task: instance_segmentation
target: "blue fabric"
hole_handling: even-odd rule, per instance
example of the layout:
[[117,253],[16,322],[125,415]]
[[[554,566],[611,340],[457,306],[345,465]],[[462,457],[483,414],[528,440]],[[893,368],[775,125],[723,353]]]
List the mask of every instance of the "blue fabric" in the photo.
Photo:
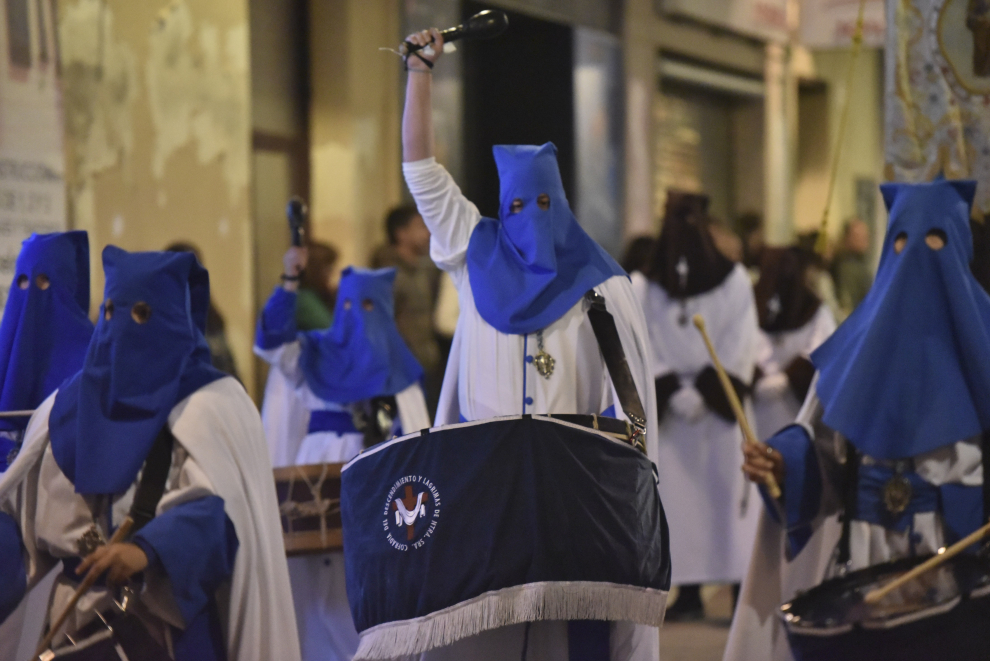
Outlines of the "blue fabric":
[[[606,440],[594,433],[532,417],[437,429],[365,454],[350,463],[342,475],[341,504],[348,599],[358,632],[378,624],[424,616],[492,591],[537,582],[589,581],[667,590],[670,584],[670,561],[665,519],[649,459],[628,445]],[[413,514],[410,526],[396,501]]]
[[175,661],[225,661],[227,657],[225,640],[215,599],[211,599],[210,605],[182,630],[173,629],[174,655]]
[[257,325],[255,343],[261,350],[270,350],[294,341],[297,337],[298,331],[295,316],[295,309],[297,296],[296,292],[289,292],[279,286],[275,288],[265,305]]
[[581,620],[568,622],[568,661],[610,661],[611,657],[610,650],[610,621],[595,621]]
[[20,530],[16,521],[8,514],[0,511],[0,623],[4,622],[17,607],[25,595],[27,586],[27,577]]
[[300,364],[309,387],[321,400],[337,403],[350,403],[398,393],[423,377],[423,370],[404,342],[395,325],[393,291],[395,269],[370,270],[349,266],[343,271],[338,289],[332,327],[328,329],[311,331],[300,334],[302,345]]
[[796,556],[806,545],[812,534],[812,522],[819,512],[821,506],[822,478],[817,455],[808,432],[802,425],[794,424],[781,430],[766,442],[769,446],[781,453],[784,459],[785,475],[782,487],[784,522],[780,520],[780,509],[776,501],[769,494],[763,484],[759,485],[759,490],[770,516],[785,527],[787,536],[787,551],[790,558]]
[[983,486],[968,486],[956,483],[942,485],[938,487],[940,496],[942,517],[947,531],[947,542],[951,544],[963,538],[973,532],[984,523],[983,500]]
[[311,412],[307,433],[310,434],[324,432],[334,432],[339,434],[352,433],[359,431],[354,427],[353,417],[350,412],[322,410],[315,410]]
[[[123,492],[132,484],[156,437],[176,404],[203,386],[226,375],[211,366],[210,353],[203,334],[209,300],[209,276],[191,253],[161,252],[130,253],[110,245],[102,253],[107,286],[100,317],[82,369],[59,389],[49,420],[52,452],[60,469],[74,484],[77,494],[106,494]],[[147,303],[151,311],[146,323],[138,323],[131,313],[139,302]]]
[[[549,326],[578,302],[586,292],[613,276],[626,274],[622,268],[581,228],[568,205],[558,167],[555,147],[551,142],[541,146],[519,145],[495,145],[493,150],[500,178],[500,201],[499,220],[483,217],[472,233],[466,255],[469,276],[477,310],[483,319],[497,330],[509,334],[528,334]],[[550,197],[549,210],[540,209],[536,200],[542,193]],[[523,202],[522,210],[513,214],[511,208],[515,198]]]
[[[94,327],[88,317],[90,295],[88,238],[84,230],[51,234],[34,234],[23,242],[0,325],[0,411],[36,409],[64,380],[80,370]],[[0,430],[25,429],[29,417],[17,418],[0,418]],[[39,278],[49,282],[47,289],[41,289]]]
[[897,515],[891,514],[885,505],[883,495],[885,485],[896,474],[891,468],[884,466],[861,464],[859,468],[855,519],[881,526],[902,533],[912,526],[915,514],[938,511],[939,507],[939,489],[926,481],[913,471],[906,471],[901,475],[910,482],[912,491],[911,499],[904,511]]
[[[969,220],[975,181],[940,181],[924,184],[885,184],[881,188],[891,216],[876,280],[863,302],[825,343],[811,355],[820,373],[816,390],[824,408],[824,422],[850,440],[860,452],[877,458],[892,459],[911,457],[976,435],[990,427],[990,299],[969,270],[973,252]],[[926,246],[925,237],[930,230],[944,231],[948,243],[938,252]],[[895,238],[904,233],[908,240],[901,254],[894,253]]]
[[171,508],[156,516],[134,536],[135,541],[142,541],[153,549],[169,580],[176,603],[185,621],[189,624],[206,608],[217,589],[232,575],[235,557],[239,544],[233,524],[224,511],[224,502],[219,496],[206,496]]

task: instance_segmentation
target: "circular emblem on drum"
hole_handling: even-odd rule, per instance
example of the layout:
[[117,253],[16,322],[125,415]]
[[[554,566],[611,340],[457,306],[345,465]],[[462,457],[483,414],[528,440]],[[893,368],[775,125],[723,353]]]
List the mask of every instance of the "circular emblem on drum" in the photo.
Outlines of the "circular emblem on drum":
[[434,533],[440,513],[441,501],[439,490],[433,482],[424,476],[410,475],[397,480],[388,493],[385,504],[383,525],[389,545],[399,551],[406,551],[422,548]]

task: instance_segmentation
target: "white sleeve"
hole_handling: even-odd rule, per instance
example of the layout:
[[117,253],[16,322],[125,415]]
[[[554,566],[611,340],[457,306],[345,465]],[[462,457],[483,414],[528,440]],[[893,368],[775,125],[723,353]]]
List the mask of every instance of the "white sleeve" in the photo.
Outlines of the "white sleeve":
[[476,206],[465,198],[449,173],[432,157],[427,159],[403,164],[403,172],[409,189],[412,194],[418,209],[431,233],[431,258],[443,271],[452,272],[465,265],[465,256],[472,232],[482,217]]
[[263,360],[282,373],[292,388],[297,389],[304,384],[304,375],[299,365],[299,361],[301,354],[301,343],[298,339],[290,343],[280,345],[272,349],[262,349],[255,344],[254,353]]
[[753,291],[748,276],[743,268],[737,265],[723,286],[727,287],[726,295],[722,300],[724,306],[717,317],[707,320],[709,333],[721,361],[728,372],[746,383],[751,383],[757,358],[759,328]]
[[413,383],[405,389],[396,394],[396,401],[402,432],[406,434],[431,427],[431,423],[424,395],[420,383]]
[[820,305],[814,319],[814,329],[807,348],[807,354],[808,356],[831,336],[837,328],[835,319],[830,309],[824,303]]

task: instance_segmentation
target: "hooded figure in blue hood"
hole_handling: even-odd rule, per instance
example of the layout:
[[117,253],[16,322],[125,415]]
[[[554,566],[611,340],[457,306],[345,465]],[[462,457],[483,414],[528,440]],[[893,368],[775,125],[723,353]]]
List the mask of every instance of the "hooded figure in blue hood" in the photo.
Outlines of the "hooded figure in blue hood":
[[[591,296],[601,297],[612,316],[644,415],[645,446],[655,462],[658,436],[653,368],[646,324],[628,275],[581,227],[562,183],[556,145],[494,145],[492,151],[499,177],[499,208],[486,218],[462,193],[451,175],[434,157],[430,77],[424,73],[440,55],[441,36],[433,31],[409,36],[410,43],[431,47],[406,60],[409,73],[403,124],[403,171],[408,188],[431,234],[431,258],[448,274],[458,291],[460,310],[437,412],[436,424],[480,421],[499,416],[527,414],[603,415],[629,421],[613,385],[588,314]],[[657,621],[636,625],[601,603],[602,621],[573,623],[533,621],[490,630],[424,654],[423,658],[470,658],[479,661],[516,658],[524,648],[530,661],[547,658],[551,650],[590,651],[588,659],[655,659],[658,653]],[[657,602],[648,611],[663,617],[666,590],[656,588]],[[642,550],[645,555],[669,557],[666,548]],[[564,613],[578,605],[567,602]]]
[[[859,569],[897,558],[933,553],[969,534],[990,517],[990,492],[984,486],[990,425],[990,297],[972,274],[973,243],[969,223],[976,182],[939,180],[923,184],[884,184],[881,188],[890,219],[873,288],[853,314],[810,357],[818,373],[796,422],[767,440],[767,448],[748,449],[744,470],[755,480],[772,469],[782,488],[782,502],[768,502],[766,528],[776,530],[787,548],[790,591],[773,598],[777,605],[839,571]],[[750,575],[740,608],[745,618],[736,622],[728,649],[737,638],[739,655],[726,658],[755,658],[745,639],[758,633],[762,626],[745,619],[747,597],[768,604],[766,575]],[[777,556],[776,548],[758,548],[753,555]],[[838,520],[843,513],[850,521],[844,530]]]
[[[94,328],[88,317],[89,299],[89,246],[86,231],[73,232],[33,235],[24,241],[16,263],[14,279],[10,287],[0,327],[0,411],[34,410],[68,378],[80,369]],[[29,418],[0,418],[0,473],[12,462]]]
[[[395,269],[371,270],[348,266],[341,275],[331,328],[299,332],[295,314],[297,282],[308,257],[306,248],[291,247],[285,255],[283,286],[276,288],[261,314],[257,328],[255,352],[272,366],[268,387],[275,378],[295,393],[309,411],[308,429],[293,431],[292,412],[266,401],[263,411],[273,463],[277,465],[299,465],[348,461],[368,446],[404,433],[431,426],[422,389],[423,370],[399,334],[394,318],[393,287]],[[356,651],[358,638],[348,608],[342,552],[293,557],[289,561],[303,657],[306,661],[350,659]]]
[[[156,641],[170,640],[175,660],[299,658],[295,637],[284,634],[295,627],[274,492],[257,487],[272,478],[259,416],[240,384],[213,368],[203,334],[209,297],[209,276],[190,253],[130,253],[109,245],[103,252],[106,287],[100,316],[81,368],[33,415],[20,455],[0,481],[0,498],[15,509],[0,515],[0,622],[10,614],[29,587],[60,561],[65,569],[55,582],[48,617],[56,618],[87,571],[102,577],[69,618],[65,633],[74,637],[99,613],[112,611],[113,586],[133,582],[145,616],[140,619]],[[159,438],[171,437],[171,452],[156,453],[170,461],[167,480],[151,521],[141,522],[126,542],[106,544],[132,507],[136,483],[145,476]],[[70,641],[62,634],[54,641],[57,648]],[[250,641],[237,632],[251,631]]]

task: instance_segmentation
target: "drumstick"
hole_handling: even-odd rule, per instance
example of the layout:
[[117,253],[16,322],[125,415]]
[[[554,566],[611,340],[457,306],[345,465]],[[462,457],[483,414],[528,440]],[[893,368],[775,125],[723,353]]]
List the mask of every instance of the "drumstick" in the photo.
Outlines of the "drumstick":
[[864,602],[871,605],[877,603],[889,593],[921,575],[939,566],[968,547],[979,541],[990,532],[990,524],[989,522],[963,539],[949,547],[942,552],[900,576],[884,586],[870,591],[864,596]]
[[16,410],[14,411],[0,411],[0,418],[9,417],[14,417],[31,416],[36,410]]
[[[94,574],[88,574],[79,586],[68,604],[64,609],[51,627],[34,655],[33,659],[36,659],[46,651],[78,602],[94,584],[100,575]],[[121,543],[128,535],[135,522],[130,516],[127,516],[108,542],[108,546],[117,543]]]
[[[725,370],[707,333],[705,322],[701,314],[695,314],[692,321],[701,334],[713,363],[724,391],[727,397],[744,436],[746,444],[760,445],[747,420],[739,398]],[[770,495],[775,499],[779,499],[783,495],[772,472],[767,474],[764,483]]]

